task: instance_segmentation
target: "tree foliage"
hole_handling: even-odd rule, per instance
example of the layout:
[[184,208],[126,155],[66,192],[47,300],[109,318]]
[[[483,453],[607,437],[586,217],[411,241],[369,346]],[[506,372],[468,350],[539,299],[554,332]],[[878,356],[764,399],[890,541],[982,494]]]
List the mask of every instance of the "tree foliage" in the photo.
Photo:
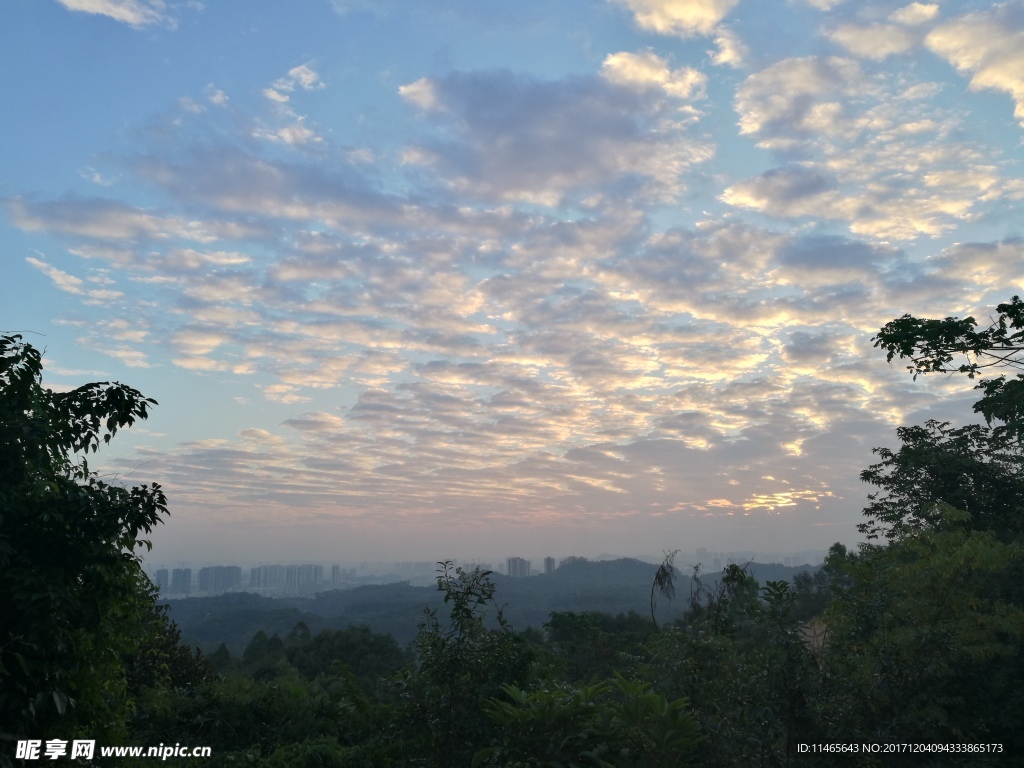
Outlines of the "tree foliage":
[[674,567],[674,559],[680,550],[665,551],[663,560],[656,573],[652,583],[650,597],[651,619],[657,629],[657,620],[655,614],[656,601],[658,594],[670,601],[675,597],[675,579],[676,571]]
[[424,736],[419,755],[428,759],[427,764],[444,768],[469,764],[478,745],[486,742],[493,728],[484,711],[485,702],[501,694],[503,685],[524,685],[532,653],[520,635],[511,629],[494,597],[495,588],[488,571],[456,569],[451,562],[440,562],[437,583],[449,612],[447,621],[442,622],[435,611],[427,611],[414,645],[417,662],[401,679],[402,700],[408,717],[405,727],[412,723]]
[[[947,504],[969,513],[973,528],[993,531],[1004,537],[1017,537],[1024,531],[1024,445],[1024,373],[1010,380],[1003,376],[980,380],[975,388],[982,393],[973,410],[983,416],[987,424],[953,427],[947,422],[930,421],[922,426],[901,427],[897,432],[903,446],[896,452],[881,447],[875,451],[883,460],[862,472],[862,479],[882,489],[869,497],[872,502],[865,511],[870,520],[859,527],[873,539],[883,535],[891,541],[941,524],[940,504]],[[910,371],[916,376],[931,373],[964,374],[970,378],[994,368],[1024,369],[1024,303],[1015,295],[1010,302],[997,305],[997,318],[979,332],[975,318],[918,319],[907,314],[885,325],[874,338],[875,346],[886,350],[889,362],[896,356],[911,359]]]
[[[1011,301],[997,305],[997,315],[986,328],[978,331],[976,318],[921,319],[905,315],[885,325],[873,339],[875,346],[886,350],[888,362],[897,356],[911,359],[908,369],[915,376],[930,373],[962,373],[972,379],[992,368],[1024,369],[1024,303],[1017,295]],[[995,420],[994,438],[1020,441],[1024,435],[1024,374],[1019,373],[1013,378],[999,377],[979,381],[976,387],[983,394],[974,406],[974,411],[982,415],[990,426]]]
[[1008,754],[1018,753],[1024,744],[1018,732],[1023,711],[1020,693],[1024,634],[1021,579],[1024,574],[1024,549],[1020,542],[1003,542],[990,531],[971,530],[969,515],[943,504],[938,511],[943,524],[885,546],[864,546],[859,553],[829,558],[849,578],[824,615],[828,628],[828,652],[825,656],[819,714],[828,739],[931,742],[962,741],[1002,742]]
[[153,638],[152,593],[136,552],[166,512],[166,498],[158,485],[127,487],[106,483],[89,470],[86,457],[124,428],[145,417],[155,401],[120,383],[91,383],[68,392],[54,392],[42,386],[42,358],[39,351],[16,336],[0,336],[0,574],[0,730],[3,738],[87,735],[117,741],[131,707],[127,668],[133,656]]
[[[1024,642],[1024,445],[1024,374],[1012,378],[981,379],[975,388],[982,393],[974,408],[987,422],[957,427],[938,421],[898,429],[900,450],[875,449],[882,460],[864,471],[861,478],[876,486],[860,529],[873,540],[884,536],[888,545],[865,544],[858,554],[834,553],[828,566],[844,577],[824,615],[829,635],[818,713],[828,736],[907,741],[978,740],[1002,743],[1008,755],[1024,749],[1018,725],[1024,714]],[[992,368],[1024,369],[1024,304],[1017,297],[997,307],[998,316],[979,332],[974,318],[926,320],[905,316],[886,325],[874,339],[889,355],[910,358],[912,374],[961,373],[972,379]]]
[[702,740],[698,723],[689,711],[686,699],[670,701],[663,695],[651,691],[648,683],[630,680],[617,673],[612,679],[589,685],[527,691],[510,685],[504,686],[505,699],[492,699],[486,708],[487,714],[500,727],[498,743],[476,753],[472,766],[574,766],[654,768],[660,766],[677,768],[693,765],[696,749]]
[[1017,295],[1011,301],[997,305],[998,315],[988,327],[978,331],[976,318],[919,319],[907,314],[886,324],[873,339],[875,347],[884,349],[890,362],[896,356],[911,359],[912,363],[908,368],[915,376],[924,373],[963,373],[972,378],[982,370],[993,367],[1011,367],[1024,369],[1024,362],[1019,355],[1024,349],[1024,304]]
[[897,434],[902,444],[897,451],[886,448],[874,449],[881,460],[862,472],[861,479],[879,489],[869,495],[870,504],[864,509],[868,520],[857,527],[871,539],[897,540],[943,526],[941,505],[946,504],[969,513],[972,528],[991,531],[1005,537],[1019,536],[1024,524],[1024,455],[1012,444],[993,436],[991,428],[976,424],[953,428],[949,423],[930,420],[923,425],[897,428]]

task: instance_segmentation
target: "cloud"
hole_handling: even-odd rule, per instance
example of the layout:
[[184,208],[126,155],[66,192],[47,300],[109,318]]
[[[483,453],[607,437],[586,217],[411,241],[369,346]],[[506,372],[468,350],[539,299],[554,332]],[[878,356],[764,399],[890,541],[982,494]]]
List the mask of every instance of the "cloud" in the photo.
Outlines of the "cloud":
[[320,79],[320,75],[307,65],[305,64],[290,69],[288,73],[287,80],[305,90],[312,90],[325,87],[325,85]]
[[[280,461],[303,469],[297,477],[324,479],[330,467],[351,467],[351,481],[313,502],[295,485],[246,474],[261,465],[235,443],[182,448],[181,461],[220,467],[233,455],[242,463],[228,470],[243,485],[318,505],[344,505],[390,487],[397,498],[449,504],[461,494],[492,498],[505,515],[526,499],[555,507],[561,499],[582,498],[613,510],[606,498],[636,492],[649,483],[641,466],[620,466],[616,476],[596,458],[539,459],[611,440],[628,443],[657,432],[697,451],[713,450],[749,422],[775,418],[765,406],[752,406],[752,391],[728,386],[739,377],[759,374],[770,361],[773,348],[761,332],[740,328],[744,296],[757,296],[762,307],[743,310],[762,325],[773,322],[769,275],[781,265],[807,269],[809,247],[782,254],[779,236],[738,225],[653,239],[636,251],[643,218],[625,216],[576,222],[528,220],[518,227],[515,255],[488,268],[508,272],[480,282],[467,274],[471,254],[483,253],[471,238],[379,239],[358,247],[338,236],[296,238],[296,251],[264,265],[233,251],[159,246],[164,255],[148,253],[123,263],[130,274],[157,272],[175,279],[165,288],[180,296],[192,321],[161,332],[174,351],[172,363],[188,370],[260,373],[264,396],[289,405],[311,400],[319,388],[364,387],[351,407],[288,423],[303,435],[319,435]],[[838,404],[806,405],[802,394],[797,417],[784,405],[795,389],[784,383],[759,388],[776,400],[773,409],[806,426],[778,431],[776,437],[793,446],[827,424],[846,417]],[[143,354],[102,340],[131,330],[105,327],[88,343],[131,364],[147,364]],[[470,317],[481,311],[499,317],[476,339],[444,331],[444,322],[483,323]],[[782,490],[759,489],[767,506],[779,506]],[[681,410],[702,410],[701,418],[667,418]],[[852,245],[833,273],[858,258]],[[685,317],[688,311],[717,318],[707,322]],[[185,469],[168,458],[172,479]],[[221,489],[217,498],[237,498],[234,491]],[[233,306],[244,306],[249,315],[231,315]],[[670,483],[663,498],[679,490]],[[710,388],[692,389],[701,380]]]
[[440,108],[440,102],[433,81],[428,78],[421,78],[416,81],[399,87],[398,91],[400,96],[410,103],[424,110],[436,110]]
[[170,23],[171,19],[166,13],[166,4],[161,0],[56,0],[70,11],[106,16],[115,20],[136,28],[140,28],[153,24]]
[[712,149],[706,142],[688,137],[688,126],[697,117],[678,103],[680,94],[700,94],[702,76],[690,69],[671,70],[654,54],[615,54],[607,60],[602,78],[586,77],[544,81],[503,71],[459,73],[418,81],[400,89],[400,94],[443,128],[447,139],[426,141],[410,146],[405,153],[405,163],[433,167],[456,193],[482,196],[486,199],[556,205],[570,198],[638,192],[668,200],[682,190],[685,171],[711,157]]
[[[742,134],[757,134],[778,139],[796,134],[802,136],[826,135],[849,131],[851,127],[844,117],[849,111],[841,97],[855,90],[868,90],[864,76],[857,62],[846,58],[813,56],[786,59],[748,77],[737,90],[736,109],[740,116],[739,126]],[[775,146],[786,146],[776,142]]]
[[696,35],[709,35],[713,33],[720,22],[737,4],[739,0],[615,0],[633,12],[636,23],[643,29],[665,35],[688,37]]
[[858,56],[878,60],[883,59],[891,55],[906,52],[919,43],[923,36],[910,29],[890,24],[874,24],[865,26],[854,24],[843,24],[830,33],[830,38]]
[[700,35],[714,37],[718,50],[711,54],[713,64],[741,67],[747,55],[746,46],[733,31],[719,24],[737,4],[739,0],[614,0],[632,11],[635,21],[640,28],[660,34],[687,38]]
[[801,0],[807,5],[821,11],[827,11],[842,4],[846,0]]
[[285,103],[289,101],[290,97],[271,87],[263,89],[264,96],[272,101],[279,103]]
[[730,66],[736,68],[742,67],[749,54],[748,48],[738,36],[730,30],[720,27],[714,40],[719,49],[711,55],[713,63],[720,66]]
[[175,333],[171,340],[172,345],[182,353],[191,357],[209,354],[222,345],[231,341],[231,335],[223,331],[213,328],[187,327]]
[[248,255],[233,251],[197,251],[190,248],[171,249],[165,254],[152,254],[139,262],[163,273],[169,273],[192,272],[207,269],[211,267],[236,266],[249,263],[252,259]]
[[130,161],[133,169],[138,175],[182,201],[198,202],[211,207],[219,214],[236,214],[246,217],[246,230],[238,234],[259,238],[271,235],[270,221],[278,219],[320,221],[337,227],[343,222],[367,225],[384,217],[391,221],[400,214],[400,202],[383,194],[371,186],[363,171],[351,164],[330,168],[280,160],[273,161],[234,146],[195,146],[178,157],[138,156]]
[[[227,519],[350,521],[351,526],[393,526],[395,512],[428,535],[441,509],[447,526],[542,530],[665,520],[666,536],[684,523],[783,514],[803,522],[846,519],[857,504],[856,471],[906,414],[941,401],[943,383],[910,381],[878,359],[868,340],[873,329],[902,312],[948,312],[950,300],[971,307],[992,291],[1024,281],[1020,243],[959,245],[929,256],[928,242],[896,247],[883,241],[941,234],[971,219],[982,202],[1011,199],[1002,160],[957,132],[957,119],[931,102],[941,86],[848,57],[789,57],[741,81],[735,103],[740,127],[777,167],[735,179],[729,164],[704,174],[727,113],[705,74],[658,51],[610,52],[596,74],[548,80],[506,72],[456,72],[414,80],[397,90],[411,117],[408,137],[367,147],[335,144],[327,133],[315,154],[278,132],[303,121],[279,98],[250,120],[240,104],[222,111],[208,89],[203,111],[149,131],[119,165],[130,177],[119,192],[147,184],[147,207],[106,198],[11,198],[5,203],[16,226],[67,238],[90,274],[85,282],[36,258],[34,265],[72,296],[116,302],[116,322],[78,321],[84,345],[132,365],[171,364],[228,383],[237,402],[267,399],[284,424],[252,424],[236,436],[140,452],[184,509],[208,508]],[[289,99],[321,83],[312,69],[271,82],[273,92]],[[691,188],[721,190],[725,215],[692,212]],[[767,226],[749,212],[804,220]],[[886,23],[906,24],[927,14],[916,9]],[[720,17],[709,34],[728,38]],[[720,122],[705,128],[703,110]]]
[[88,298],[86,301],[87,304],[101,305],[108,305],[112,302],[125,296],[124,292],[115,290],[103,289],[96,289],[87,292]]
[[1015,101],[1014,116],[1024,126],[1024,7],[1019,2],[1002,4],[990,11],[968,14],[939,25],[927,35],[926,44],[934,52],[951,63],[959,72],[971,75],[970,86],[973,90],[992,89],[1007,92]]
[[812,217],[824,214],[831,218],[843,219],[856,214],[855,203],[844,201],[838,192],[838,181],[834,176],[804,167],[796,166],[787,168],[774,168],[752,179],[734,184],[725,190],[720,199],[733,206],[751,209],[782,217]]
[[695,69],[688,67],[671,70],[666,60],[650,51],[638,53],[621,52],[607,55],[602,66],[601,76],[608,81],[623,86],[641,89],[656,87],[662,89],[666,94],[684,99],[700,98],[704,96],[707,80],[706,76]]
[[[247,429],[234,440],[198,441],[163,453],[148,452],[146,470],[163,479],[181,509],[200,503],[229,519],[251,514],[256,498],[268,521],[348,520],[347,533],[364,526],[393,525],[395,509],[401,511],[403,525],[427,532],[442,508],[449,525],[487,530],[496,522],[510,533],[522,526],[551,533],[585,521],[589,528],[611,526],[624,517],[650,525],[650,513],[668,514],[667,526],[695,525],[701,517],[816,513],[815,507],[838,499],[846,489],[821,482],[816,476],[825,466],[857,462],[881,431],[869,420],[850,421],[840,442],[807,427],[804,419],[777,399],[777,390],[747,389],[746,403],[732,399],[741,392],[725,392],[739,420],[758,419],[761,426],[738,429],[734,440],[689,447],[681,437],[646,437],[626,442],[599,441],[574,446],[560,454],[531,450],[524,454],[508,450],[523,436],[528,440],[547,425],[542,419],[501,418],[491,426],[477,420],[483,401],[466,399],[454,387],[418,386],[392,393],[373,389],[347,412],[308,411],[286,421],[284,432]],[[798,393],[797,404],[815,396],[839,406],[842,390],[834,385]],[[686,428],[692,432],[708,425],[694,412]],[[573,414],[552,414],[560,424]],[[510,402],[509,416],[522,408]]]
[[113,346],[91,339],[86,338],[78,340],[82,346],[113,358],[130,368],[147,368],[152,367],[145,352],[125,345]]
[[976,197],[969,189],[915,190],[909,194],[902,194],[900,186],[884,187],[881,183],[858,191],[843,189],[837,177],[804,167],[775,168],[755,178],[736,183],[725,190],[721,198],[726,203],[784,218],[807,217],[849,221],[851,232],[887,240],[908,240],[923,235],[937,236],[952,228],[955,220],[968,218]]
[[318,73],[305,63],[290,69],[287,75],[274,81],[272,86],[263,89],[263,95],[275,105],[274,112],[278,120],[290,121],[286,125],[268,128],[258,124],[251,132],[253,137],[287,144],[296,147],[323,143],[323,138],[305,124],[306,116],[298,114],[288,105],[291,99],[290,94],[298,88],[307,91],[318,90],[325,87]]
[[103,187],[108,187],[114,185],[114,180],[107,177],[98,171],[92,168],[87,168],[80,172],[81,177]]
[[784,345],[782,355],[785,360],[790,363],[817,362],[824,362],[830,360],[835,352],[835,337],[829,333],[811,333],[803,331],[794,331],[790,334],[788,342]]
[[224,370],[225,366],[217,361],[200,355],[190,356],[186,355],[172,358],[171,361],[173,365],[187,370],[202,371]]
[[909,25],[919,25],[936,18],[940,13],[938,4],[932,4],[926,3],[914,2],[897,10],[890,14],[889,19],[900,24]]
[[307,64],[303,64],[292,68],[288,71],[287,75],[274,81],[271,87],[264,89],[263,93],[269,99],[277,103],[283,104],[290,100],[290,95],[297,87],[306,91],[321,89],[325,87],[318,73]]
[[1017,237],[989,243],[969,243],[957,244],[930,258],[926,263],[927,269],[934,274],[959,283],[969,294],[973,294],[974,303],[984,305],[986,295],[993,294],[996,300],[1006,300],[1000,296],[1006,292],[1005,286],[1024,286],[1024,239]]
[[300,146],[323,142],[322,138],[304,124],[304,117],[298,117],[294,123],[275,129],[255,129],[252,134],[256,138],[262,138],[285,143],[294,146]]
[[43,260],[32,257],[26,257],[26,262],[37,269],[51,279],[55,287],[64,292],[75,294],[83,294],[82,288],[83,281],[79,278],[69,274],[55,267]]
[[14,224],[25,231],[55,231],[65,234],[112,241],[179,237],[200,242],[209,242],[215,240],[218,233],[206,228],[202,222],[185,220],[175,216],[162,216],[111,199],[73,197],[69,196],[57,201],[29,202],[19,198],[8,198],[5,202]]
[[204,91],[209,102],[217,106],[223,106],[227,104],[229,100],[229,98],[225,92],[215,87],[213,83],[209,83]]
[[921,45],[928,31],[923,25],[937,17],[939,10],[938,5],[914,2],[895,11],[888,18],[891,23],[877,23],[865,25],[853,23],[842,24],[829,33],[830,38],[860,57],[876,60],[884,59],[891,55],[904,53]]
[[841,282],[849,280],[863,280],[885,271],[892,264],[900,261],[904,257],[898,249],[835,236],[808,235],[803,237],[795,238],[783,245],[778,252],[778,279],[785,283],[807,286],[820,282]]
[[178,100],[178,108],[186,112],[190,112],[194,114],[199,114],[205,111],[205,107],[201,104],[193,99],[185,97]]
[[720,199],[729,204],[782,217],[814,217],[849,222],[850,231],[882,239],[904,240],[922,236],[937,236],[953,228],[957,221],[970,221],[982,203],[998,199],[1015,200],[1019,194],[1015,180],[1004,177],[995,161],[999,150],[966,138],[958,143],[948,136],[958,128],[960,117],[932,105],[929,99],[942,88],[932,82],[894,81],[883,73],[867,74],[857,61],[840,57],[787,58],[751,75],[737,90],[736,104],[741,132],[756,137],[758,146],[774,151],[786,161],[779,167],[728,186]]
[[721,199],[728,204],[786,218],[801,217],[849,220],[851,232],[887,239],[911,239],[921,234],[936,235],[951,227],[945,216],[965,216],[971,204],[967,195],[952,201],[949,195],[919,195],[897,198],[895,189],[890,196],[877,189],[868,194],[841,190],[839,181],[834,175],[800,166],[772,169],[757,177],[733,185],[726,189]]
[[344,426],[344,421],[336,415],[324,412],[309,412],[286,420],[283,425],[302,431],[325,432],[336,431]]
[[835,199],[836,178],[799,166],[789,168],[774,168],[749,181],[736,184],[726,190],[722,199],[730,204],[785,215],[813,215],[824,204],[835,204]]
[[[175,365],[194,371],[230,371],[239,363],[260,374],[264,396],[287,405],[317,401],[276,431],[254,427],[232,440],[198,442],[144,455],[147,471],[162,477],[182,508],[204,503],[226,518],[251,513],[252,498],[262,498],[260,510],[292,520],[343,515],[369,521],[384,513],[382,494],[413,524],[433,508],[445,508],[449,520],[475,517],[486,500],[486,520],[519,524],[523,507],[543,511],[536,524],[585,516],[591,522],[623,514],[624,500],[676,516],[800,513],[842,493],[813,479],[816,463],[840,460],[814,443],[827,430],[869,413],[880,420],[893,399],[877,382],[873,395],[850,375],[831,371],[848,360],[847,328],[785,333],[786,319],[772,319],[772,274],[781,268],[815,270],[845,279],[844,269],[855,268],[870,297],[882,252],[850,241],[806,242],[738,224],[640,239],[644,220],[623,216],[619,221],[531,221],[519,230],[515,258],[489,266],[495,278],[475,287],[465,274],[475,249],[454,239],[379,240],[357,247],[337,233],[295,241],[301,248],[266,265],[228,251],[168,248],[164,260],[148,254],[125,267],[190,277],[168,286],[222,309],[238,301],[248,302],[256,316],[192,321],[160,319],[161,336],[171,336]],[[501,315],[500,327],[471,344],[452,346],[431,329],[435,316],[421,310],[447,304],[461,312]],[[148,364],[144,354],[102,338],[132,332],[105,326],[89,344],[130,364]],[[356,389],[355,402],[325,409],[318,389]],[[310,303],[301,292],[324,280],[331,283],[330,301]],[[761,306],[747,308],[758,328],[742,328],[742,296],[756,296]],[[841,384],[801,381],[812,373],[844,378]],[[834,344],[832,356],[816,355],[823,334]],[[793,379],[771,375],[771,366],[784,361]],[[275,286],[286,277],[301,293],[291,296]],[[349,303],[360,314],[338,321]],[[779,456],[804,462],[780,468]],[[871,434],[870,429],[854,425],[847,434]],[[835,302],[830,309],[843,316],[847,306]],[[686,315],[689,311],[717,318],[705,321]],[[727,483],[743,478],[743,494]],[[822,313],[827,302],[805,311]],[[695,481],[705,495],[692,496]],[[679,508],[679,498],[697,499]]]

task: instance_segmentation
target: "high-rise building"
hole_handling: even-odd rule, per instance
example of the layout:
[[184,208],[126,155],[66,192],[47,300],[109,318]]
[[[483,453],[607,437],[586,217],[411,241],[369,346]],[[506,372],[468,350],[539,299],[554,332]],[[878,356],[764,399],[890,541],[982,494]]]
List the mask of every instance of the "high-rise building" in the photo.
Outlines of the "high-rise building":
[[197,581],[197,588],[200,593],[212,594],[214,590],[213,584],[214,580],[214,571],[217,566],[207,566],[199,569]]
[[306,592],[315,591],[315,587],[321,584],[323,580],[323,565],[304,564],[304,565],[285,566],[284,588],[289,591],[301,591]]
[[176,594],[190,594],[191,590],[192,576],[191,568],[175,568],[171,574],[171,579],[170,592]]
[[341,583],[341,566],[336,564],[331,567],[331,585],[337,585]]
[[[255,566],[250,569],[249,588],[259,590],[281,590],[289,592],[315,592],[324,582],[323,565],[304,564],[306,565],[267,565]],[[331,571],[331,584],[338,584],[341,580],[342,569],[336,564]]]
[[200,569],[198,577],[198,590],[210,595],[221,594],[228,591],[240,589],[241,585],[241,568],[237,566],[209,566]]
[[283,589],[284,585],[285,570],[284,566],[278,565],[261,565],[250,569],[249,586],[250,589],[270,590],[276,590]]
[[531,561],[518,557],[509,557],[507,560],[507,572],[510,577],[525,577],[530,575],[531,569]]
[[323,580],[323,565],[302,565],[300,568],[300,575],[299,580],[300,586],[304,586],[308,585],[312,586],[322,584]]
[[165,593],[169,592],[170,584],[169,571],[165,568],[163,569],[159,569],[155,571],[155,583],[158,589],[161,593]]
[[545,575],[550,575],[554,573],[556,566],[555,558],[551,557],[544,557],[544,571]]

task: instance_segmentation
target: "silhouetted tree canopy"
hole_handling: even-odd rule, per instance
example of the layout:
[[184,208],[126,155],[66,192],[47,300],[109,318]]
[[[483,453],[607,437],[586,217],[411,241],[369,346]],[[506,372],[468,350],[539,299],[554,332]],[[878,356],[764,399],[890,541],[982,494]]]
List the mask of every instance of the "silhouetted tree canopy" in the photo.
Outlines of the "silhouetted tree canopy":
[[[0,724],[0,739],[84,736],[119,743],[131,707],[128,668],[147,664],[136,656],[140,649],[155,642],[165,627],[154,619],[151,586],[141,567],[137,550],[150,544],[145,538],[166,513],[166,500],[159,485],[127,487],[105,483],[89,470],[85,456],[110,440],[118,430],[146,417],[154,402],[124,384],[103,382],[84,385],[69,392],[54,392],[42,386],[42,358],[39,351],[16,335],[0,336]],[[4,743],[0,753],[13,754]]]

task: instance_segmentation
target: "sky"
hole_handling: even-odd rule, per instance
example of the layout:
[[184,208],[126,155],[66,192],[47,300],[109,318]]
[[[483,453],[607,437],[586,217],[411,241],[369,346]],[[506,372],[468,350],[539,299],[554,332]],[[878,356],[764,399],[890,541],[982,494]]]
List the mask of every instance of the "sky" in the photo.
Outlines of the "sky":
[[665,548],[786,552],[854,543],[869,488],[858,480],[877,446],[897,447],[895,427],[932,418],[969,422],[974,394],[965,380],[911,377],[872,346],[872,335],[899,315],[988,317],[1024,283],[1022,140],[1024,121],[1024,3],[819,0],[370,1],[10,0],[0,4],[0,238],[0,327],[45,350],[45,385],[63,391],[93,380],[121,380],[160,402],[148,421],[122,433],[90,463],[110,481],[160,483],[169,496],[171,517],[156,531],[150,560],[233,563],[659,554]]

